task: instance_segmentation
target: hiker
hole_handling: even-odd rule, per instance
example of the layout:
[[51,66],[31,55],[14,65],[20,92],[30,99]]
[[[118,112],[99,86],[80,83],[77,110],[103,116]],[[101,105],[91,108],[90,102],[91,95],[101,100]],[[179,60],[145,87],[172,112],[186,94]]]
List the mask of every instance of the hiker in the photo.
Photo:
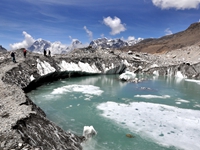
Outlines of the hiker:
[[44,48],[44,56],[46,56],[46,50]]
[[23,51],[24,57],[25,59],[26,57],[26,52],[27,54],[25,47]]
[[13,57],[13,62],[16,63],[15,54],[16,53],[12,51],[11,54],[12,59]]
[[51,51],[49,49],[48,54],[51,58]]

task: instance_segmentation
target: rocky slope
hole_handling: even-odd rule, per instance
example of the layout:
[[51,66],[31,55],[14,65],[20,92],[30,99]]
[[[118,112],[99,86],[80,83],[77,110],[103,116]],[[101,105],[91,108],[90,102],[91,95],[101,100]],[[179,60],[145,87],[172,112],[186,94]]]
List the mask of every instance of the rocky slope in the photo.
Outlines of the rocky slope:
[[128,50],[140,52],[146,52],[154,54],[157,53],[164,53],[169,52],[173,50],[180,49],[187,47],[193,46],[194,45],[199,46],[200,44],[200,22],[192,24],[185,30],[175,34],[169,35],[156,39],[149,38],[142,41],[137,44],[130,47],[126,47],[121,49],[124,51],[128,51]]
[[137,52],[129,53],[118,50],[114,51],[110,51],[103,49],[96,50],[92,48],[74,50],[65,55],[55,55],[51,57],[46,57],[40,54],[28,52],[27,54],[27,58],[23,58],[23,53],[20,49],[16,51],[16,57],[17,63],[12,62],[9,52],[5,53],[1,53],[0,66],[0,115],[0,147],[6,149],[78,149],[76,150],[82,149],[81,144],[84,138],[80,135],[78,136],[71,133],[67,133],[46,118],[45,113],[28,98],[25,93],[43,84],[64,78],[70,78],[76,76],[104,74],[120,74],[127,70],[137,73],[147,73],[156,75],[175,76],[179,74],[186,78],[200,79],[200,62],[197,55],[192,54],[197,51],[197,47],[195,46],[186,47],[186,53],[184,54],[186,58],[190,58],[190,63],[185,62],[185,60],[181,59],[178,54],[185,50],[183,49],[174,51],[174,53],[169,52],[162,55],[155,55]]

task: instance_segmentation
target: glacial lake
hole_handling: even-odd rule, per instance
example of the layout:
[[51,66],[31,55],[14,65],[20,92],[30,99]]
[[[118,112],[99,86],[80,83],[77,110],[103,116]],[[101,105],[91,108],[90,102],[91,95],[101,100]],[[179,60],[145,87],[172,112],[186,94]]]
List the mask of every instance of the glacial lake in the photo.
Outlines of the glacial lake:
[[[71,132],[78,135],[82,135],[84,126],[93,126],[97,133],[97,135],[83,144],[84,150],[180,150],[200,150],[200,81],[186,79],[167,77],[157,77],[153,76],[145,77],[145,80],[139,83],[122,82],[118,80],[119,75],[103,75],[101,76],[93,76],[69,78],[44,85],[29,93],[28,96],[39,106],[43,109],[49,119],[66,131]],[[130,134],[134,137],[132,138],[127,137],[126,134]]]

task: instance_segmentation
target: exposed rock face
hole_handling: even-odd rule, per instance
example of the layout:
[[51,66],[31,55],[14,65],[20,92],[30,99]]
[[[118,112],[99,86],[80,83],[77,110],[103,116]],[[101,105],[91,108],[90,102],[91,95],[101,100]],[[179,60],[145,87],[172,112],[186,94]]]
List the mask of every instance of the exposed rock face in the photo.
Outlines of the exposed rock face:
[[172,54],[168,57],[165,55],[154,55],[142,53],[134,53],[130,54],[117,51],[110,52],[105,50],[85,49],[79,49],[71,52],[66,55],[56,55],[52,57],[46,57],[42,55],[29,52],[27,54],[27,58],[23,58],[23,53],[20,49],[16,51],[16,57],[17,63],[13,63],[8,52],[0,55],[4,58],[0,60],[0,98],[1,96],[0,105],[0,145],[5,149],[21,149],[25,148],[54,149],[67,149],[78,150],[82,149],[81,142],[85,139],[81,136],[77,136],[72,133],[67,133],[50,121],[45,118],[45,113],[37,106],[25,95],[24,91],[26,92],[45,83],[54,81],[59,79],[85,75],[108,74],[120,74],[127,70],[137,73],[146,73],[158,75],[167,75],[176,76],[181,75],[188,78],[200,79],[200,64],[197,59],[197,63],[185,63],[177,58],[171,58]]
[[6,52],[7,51],[4,47],[3,48],[1,44],[0,47],[0,52]]

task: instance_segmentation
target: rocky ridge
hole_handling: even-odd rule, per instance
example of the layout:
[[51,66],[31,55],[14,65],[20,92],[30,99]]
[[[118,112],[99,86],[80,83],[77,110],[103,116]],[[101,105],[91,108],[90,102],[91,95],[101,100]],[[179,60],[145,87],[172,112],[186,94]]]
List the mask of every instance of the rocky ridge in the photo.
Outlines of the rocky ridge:
[[120,50],[127,51],[132,50],[130,51],[145,52],[154,54],[157,53],[163,53],[163,54],[177,49],[181,49],[195,45],[199,46],[200,44],[200,22],[198,22],[190,25],[186,30],[170,35],[164,36],[160,38],[153,38],[145,39],[142,41],[134,45],[129,47],[125,47]]

